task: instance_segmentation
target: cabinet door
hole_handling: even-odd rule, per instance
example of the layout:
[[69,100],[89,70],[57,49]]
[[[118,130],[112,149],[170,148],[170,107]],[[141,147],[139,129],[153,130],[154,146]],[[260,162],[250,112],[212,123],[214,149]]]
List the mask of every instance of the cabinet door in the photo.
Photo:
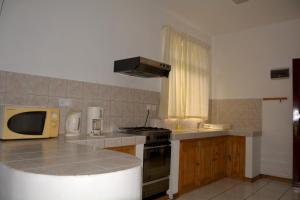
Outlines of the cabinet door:
[[238,178],[242,178],[244,177],[245,167],[245,137],[239,136],[228,136],[227,143],[227,154],[226,167],[227,165],[226,173],[228,177]]
[[198,186],[205,185],[213,181],[213,170],[212,166],[213,162],[213,149],[212,144],[213,146],[213,140],[208,138],[209,139],[202,139],[198,141],[198,154],[199,164],[197,170],[198,170],[197,177],[198,181],[197,184]]
[[218,138],[214,138],[212,147],[213,149],[212,167],[213,175],[213,180],[218,180],[225,177],[226,175],[226,137],[216,137]]
[[185,141],[181,141],[180,154],[180,172],[179,191],[180,193],[184,193],[193,189],[197,187],[196,183],[197,179],[196,175],[196,171],[198,163],[197,158],[197,140],[183,140]]

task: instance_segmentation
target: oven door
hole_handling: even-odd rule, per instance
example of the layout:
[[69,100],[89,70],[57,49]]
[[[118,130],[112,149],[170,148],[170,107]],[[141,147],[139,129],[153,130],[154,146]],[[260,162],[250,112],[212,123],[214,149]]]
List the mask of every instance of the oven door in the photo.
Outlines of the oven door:
[[171,151],[171,147],[169,142],[167,143],[153,146],[149,146],[145,145],[144,149],[144,153],[143,176],[143,199],[160,193],[164,193],[168,190],[169,186],[170,165]]
[[143,181],[144,183],[159,179],[166,177],[168,177],[170,173],[170,165],[171,151],[171,147],[169,143],[168,144],[164,144],[156,146],[145,146],[144,149],[144,155],[143,176]]

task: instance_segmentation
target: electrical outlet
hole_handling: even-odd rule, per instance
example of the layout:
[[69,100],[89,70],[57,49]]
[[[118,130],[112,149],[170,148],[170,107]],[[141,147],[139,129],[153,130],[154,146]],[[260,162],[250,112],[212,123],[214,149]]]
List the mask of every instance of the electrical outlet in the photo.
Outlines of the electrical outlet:
[[72,105],[72,99],[64,98],[59,98],[59,107],[71,107]]
[[152,106],[149,104],[146,105],[146,110],[149,111],[151,110]]

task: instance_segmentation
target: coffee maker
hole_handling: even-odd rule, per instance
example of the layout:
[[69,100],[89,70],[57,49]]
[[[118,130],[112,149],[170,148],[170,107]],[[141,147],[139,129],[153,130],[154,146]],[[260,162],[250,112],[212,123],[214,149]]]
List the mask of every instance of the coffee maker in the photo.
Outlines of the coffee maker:
[[94,136],[101,135],[101,134],[103,131],[103,108],[99,107],[88,107],[87,116],[87,134]]

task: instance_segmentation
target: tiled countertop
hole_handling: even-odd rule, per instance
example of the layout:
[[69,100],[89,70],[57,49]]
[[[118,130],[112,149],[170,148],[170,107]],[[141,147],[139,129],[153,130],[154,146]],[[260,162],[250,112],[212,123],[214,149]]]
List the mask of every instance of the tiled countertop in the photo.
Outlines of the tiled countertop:
[[222,130],[204,129],[193,129],[189,130],[182,130],[178,131],[174,130],[172,131],[171,140],[183,140],[187,139],[204,138],[220,136],[232,135],[241,136],[253,137],[257,136],[261,136],[261,132],[259,131],[228,131]]
[[140,144],[144,144],[145,142],[145,136],[139,136],[128,134],[127,134],[115,132],[111,133],[106,133],[102,136],[90,137],[92,136],[83,135],[76,137],[66,137],[66,141],[70,143],[92,146],[96,146],[100,148],[107,148],[111,147],[124,146]]
[[20,170],[29,173],[48,175],[65,176],[101,174],[115,171],[124,170],[142,165],[142,161],[136,157],[122,153],[103,149],[105,147],[122,146],[138,144],[142,144],[146,141],[144,137],[113,133],[101,138],[97,137],[87,137],[83,136],[79,137],[45,139],[33,140],[4,141],[0,141],[0,164],[10,168],[13,170]]

